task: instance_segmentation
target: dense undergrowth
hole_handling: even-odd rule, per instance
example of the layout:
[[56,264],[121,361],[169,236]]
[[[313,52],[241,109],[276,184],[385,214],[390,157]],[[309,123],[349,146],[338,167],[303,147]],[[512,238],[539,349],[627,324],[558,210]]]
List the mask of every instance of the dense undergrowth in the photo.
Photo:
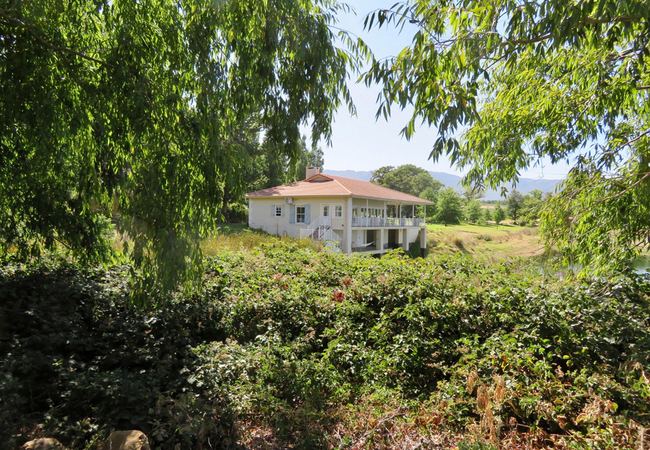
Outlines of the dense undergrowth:
[[157,448],[451,448],[642,448],[650,421],[650,382],[645,371],[650,353],[649,287],[647,280],[627,278],[581,283],[541,278],[513,263],[485,264],[458,257],[412,260],[396,254],[380,259],[341,256],[275,240],[251,253],[224,252],[209,260],[203,293],[191,298],[172,298],[158,311],[146,311],[128,306],[128,269],[85,271],[65,266],[3,267],[0,283],[0,448],[11,448],[38,434],[48,434],[75,448],[88,447],[91,439],[115,429],[139,428],[151,436]]

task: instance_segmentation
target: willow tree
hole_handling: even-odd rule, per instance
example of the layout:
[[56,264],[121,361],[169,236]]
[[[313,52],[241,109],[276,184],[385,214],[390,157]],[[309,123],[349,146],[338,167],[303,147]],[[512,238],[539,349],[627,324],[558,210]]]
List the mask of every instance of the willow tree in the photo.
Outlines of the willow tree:
[[238,185],[241,168],[246,162],[241,136],[254,118],[266,136],[291,156],[299,147],[299,125],[310,122],[313,140],[329,139],[332,114],[342,101],[352,108],[345,82],[348,71],[355,63],[353,52],[334,45],[337,38],[332,29],[338,7],[334,0],[158,0],[139,2],[128,0],[70,1],[66,0],[0,1],[0,241],[3,252],[25,257],[56,245],[69,249],[81,262],[106,261],[110,256],[107,221],[114,211],[118,230],[127,234],[133,245],[127,250],[148,281],[141,288],[171,289],[198,273],[201,256],[197,238],[211,230],[219,214],[225,185]]
[[597,269],[618,268],[650,243],[650,97],[650,71],[647,64],[650,34],[650,9],[645,1],[589,0],[548,0],[530,1],[508,0],[414,0],[395,4],[390,10],[378,10],[366,17],[366,27],[411,26],[418,28],[410,45],[394,58],[374,61],[365,81],[381,83],[384,87],[378,115],[389,116],[392,108],[412,106],[414,114],[403,130],[405,137],[411,137],[419,120],[437,127],[440,133],[429,155],[435,160],[444,155],[467,172],[465,183],[496,188],[506,181],[517,181],[520,172],[544,160],[573,162],[572,170],[542,216],[542,230],[550,245],[557,242],[586,267]]

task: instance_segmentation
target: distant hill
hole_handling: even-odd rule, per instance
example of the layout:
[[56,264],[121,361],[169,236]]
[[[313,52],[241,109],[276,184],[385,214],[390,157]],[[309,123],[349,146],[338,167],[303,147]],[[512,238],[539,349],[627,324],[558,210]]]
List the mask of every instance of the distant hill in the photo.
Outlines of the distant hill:
[[[535,179],[525,178],[521,178],[517,184],[516,189],[524,194],[526,194],[536,189],[546,192],[551,192],[561,180]],[[446,186],[455,188],[459,191],[463,191],[460,182],[462,177],[442,172],[437,172],[429,171],[433,178],[438,180]],[[326,170],[322,173],[341,176],[365,181],[369,181],[373,171],[336,170]],[[488,190],[484,199],[487,200],[501,200],[500,191]],[[512,185],[508,182],[505,186],[511,191]]]

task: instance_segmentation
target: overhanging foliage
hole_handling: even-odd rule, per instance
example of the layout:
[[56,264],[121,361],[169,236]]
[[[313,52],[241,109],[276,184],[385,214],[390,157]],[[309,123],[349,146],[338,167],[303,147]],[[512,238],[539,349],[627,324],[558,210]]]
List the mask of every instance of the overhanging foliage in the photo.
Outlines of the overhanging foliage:
[[292,157],[299,144],[299,125],[311,120],[313,139],[329,138],[332,115],[342,100],[352,109],[345,81],[349,69],[355,65],[354,55],[334,45],[335,35],[330,27],[339,6],[332,0],[298,1],[216,1],[186,0],[69,2],[63,0],[26,2],[7,0],[0,4],[0,242],[2,251],[17,250],[18,256],[38,255],[42,247],[51,248],[58,242],[82,261],[105,262],[110,256],[107,218],[113,216],[120,232],[127,233],[134,245],[127,251],[144,275],[139,291],[168,290],[201,273],[198,237],[212,230],[222,205],[224,185],[237,186],[246,157],[240,137],[254,117],[267,137]]
[[365,79],[367,83],[378,82],[384,86],[378,115],[389,116],[392,106],[415,108],[412,118],[402,131],[407,138],[413,135],[418,120],[437,127],[440,133],[430,155],[435,160],[445,153],[457,167],[469,169],[464,181],[472,185],[497,187],[506,181],[517,181],[519,173],[546,158],[554,162],[579,157],[564,184],[542,219],[543,232],[550,244],[559,244],[588,268],[618,267],[650,243],[650,172],[647,164],[650,159],[650,73],[647,68],[650,37],[650,10],[644,1],[621,2],[614,0],[546,1],[478,0],[458,1],[436,0],[414,0],[396,3],[390,10],[377,10],[366,18],[366,27],[415,24],[417,28],[412,44],[394,58],[375,60]]

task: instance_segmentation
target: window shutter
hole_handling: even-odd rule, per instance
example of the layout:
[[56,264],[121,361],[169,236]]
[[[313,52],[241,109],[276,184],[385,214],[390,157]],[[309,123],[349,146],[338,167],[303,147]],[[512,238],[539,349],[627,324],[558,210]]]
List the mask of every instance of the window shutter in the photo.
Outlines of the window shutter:
[[271,205],[271,216],[275,216],[275,205]]
[[284,217],[285,213],[285,206],[281,206],[281,217]]
[[310,205],[308,204],[309,205],[305,205],[305,222],[306,224],[310,224],[311,223],[310,212]]
[[295,224],[295,205],[290,205],[290,212],[289,223],[293,224],[294,222]]

